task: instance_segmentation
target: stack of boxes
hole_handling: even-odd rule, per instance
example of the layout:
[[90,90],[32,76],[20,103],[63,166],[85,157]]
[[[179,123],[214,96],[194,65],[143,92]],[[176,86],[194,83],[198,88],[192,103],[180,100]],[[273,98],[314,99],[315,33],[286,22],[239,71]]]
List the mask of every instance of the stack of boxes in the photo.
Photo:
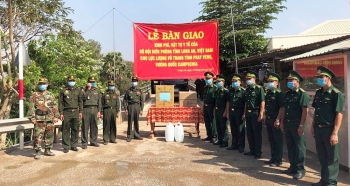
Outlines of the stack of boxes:
[[196,92],[180,91],[179,94],[179,103],[180,107],[197,107],[197,96]]
[[174,107],[174,85],[156,85],[156,107]]

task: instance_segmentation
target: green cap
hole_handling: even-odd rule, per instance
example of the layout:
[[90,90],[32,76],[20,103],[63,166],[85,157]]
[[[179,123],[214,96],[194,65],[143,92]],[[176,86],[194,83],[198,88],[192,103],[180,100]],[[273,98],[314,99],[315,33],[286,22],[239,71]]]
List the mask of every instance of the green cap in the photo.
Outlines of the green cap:
[[72,75],[71,75],[67,77],[67,81],[75,81],[75,77]]
[[48,83],[48,80],[46,78],[43,77],[39,78],[38,84],[39,83]]
[[134,82],[138,82],[139,81],[138,77],[134,76],[133,78],[132,76],[132,81]]
[[233,74],[232,80],[241,80],[242,78],[243,77],[239,74]]
[[213,73],[208,71],[209,72],[205,72],[204,75],[206,79],[208,79],[213,78],[214,74]]
[[321,66],[318,66],[317,69],[317,73],[316,77],[317,76],[325,75],[331,78],[335,78],[336,77],[334,73],[329,69],[325,67]]
[[273,72],[268,72],[267,76],[268,74],[268,79],[266,80],[280,81],[280,79],[281,79],[279,75]]
[[299,82],[303,81],[303,78],[295,71],[294,70],[290,70],[289,74],[287,78],[288,79],[295,79],[299,81]]
[[248,72],[247,70],[246,78],[256,78],[258,76],[256,72],[251,70],[249,70]]
[[217,81],[225,81],[225,77],[222,75],[217,75],[216,78]]
[[88,78],[88,82],[95,82],[95,77],[91,76]]

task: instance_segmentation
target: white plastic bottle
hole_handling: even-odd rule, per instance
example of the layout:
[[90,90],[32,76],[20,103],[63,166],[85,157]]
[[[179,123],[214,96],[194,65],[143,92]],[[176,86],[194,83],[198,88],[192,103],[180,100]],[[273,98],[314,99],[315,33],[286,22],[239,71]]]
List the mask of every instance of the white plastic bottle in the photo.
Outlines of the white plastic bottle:
[[174,132],[175,128],[174,130],[174,125],[170,122],[166,125],[165,136],[167,142],[173,142],[174,140]]
[[184,130],[183,126],[179,121],[175,126],[175,140],[178,142],[182,142],[184,139]]

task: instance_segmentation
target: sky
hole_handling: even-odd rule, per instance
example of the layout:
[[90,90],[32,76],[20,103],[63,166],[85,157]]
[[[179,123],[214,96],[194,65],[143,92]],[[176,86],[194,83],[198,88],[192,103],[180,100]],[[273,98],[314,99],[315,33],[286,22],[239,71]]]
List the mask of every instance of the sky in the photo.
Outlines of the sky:
[[[69,15],[69,18],[73,20],[75,29],[82,31],[85,39],[92,39],[101,43],[103,53],[113,52],[111,51],[121,52],[124,60],[133,61],[133,33],[132,26],[133,22],[146,23],[184,23],[189,22],[201,15],[202,6],[198,4],[204,0],[102,0],[64,0],[66,7],[70,7],[74,10],[74,14]],[[296,35],[316,25],[328,20],[350,19],[350,0],[289,0],[282,5],[288,7],[280,13],[276,15],[277,19],[272,21],[271,26],[274,29],[269,29],[264,33],[265,37],[292,35]],[[115,40],[113,45],[113,24],[114,26]],[[114,13],[114,24],[113,23],[113,11]]]

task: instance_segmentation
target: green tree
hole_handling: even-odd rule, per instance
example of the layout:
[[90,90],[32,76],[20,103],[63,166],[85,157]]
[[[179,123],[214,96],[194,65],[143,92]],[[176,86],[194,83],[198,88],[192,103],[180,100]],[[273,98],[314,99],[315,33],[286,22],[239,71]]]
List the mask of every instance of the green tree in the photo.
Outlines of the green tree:
[[231,69],[227,68],[227,63],[235,59],[232,24],[231,6],[233,11],[236,40],[237,54],[237,59],[244,58],[252,55],[256,55],[262,52],[267,43],[267,39],[262,34],[266,32],[266,29],[270,29],[271,20],[278,19],[274,16],[280,12],[285,8],[282,4],[284,0],[208,0],[200,3],[203,7],[201,13],[203,14],[194,20],[197,21],[204,21],[219,20],[219,40],[220,70],[225,76],[229,76]]

